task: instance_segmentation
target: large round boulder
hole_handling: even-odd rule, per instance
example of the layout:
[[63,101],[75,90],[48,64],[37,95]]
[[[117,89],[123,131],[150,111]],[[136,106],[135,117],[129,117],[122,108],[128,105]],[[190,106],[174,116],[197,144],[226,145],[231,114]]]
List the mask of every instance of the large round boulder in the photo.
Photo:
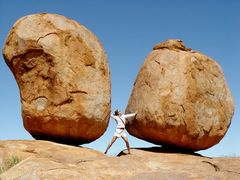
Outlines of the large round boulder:
[[25,129],[30,132],[33,137],[37,139],[44,139],[62,142],[72,144],[81,144],[93,141],[100,137],[105,131],[108,125],[110,110],[110,73],[105,51],[96,36],[85,27],[72,20],[60,15],[42,13],[44,14],[36,14],[23,17],[15,23],[8,36],[3,49],[3,54],[6,62],[16,78],[20,91],[22,107],[22,115]]
[[126,128],[130,134],[138,138],[157,144],[177,147],[192,150],[199,150],[208,148],[218,143],[224,136],[231,122],[234,110],[233,99],[226,83],[221,67],[212,59],[200,53],[185,47],[182,41],[178,40],[168,40],[155,46],[150,54],[149,54],[141,68],[136,80],[126,109],[126,113],[138,111],[136,118],[126,124]]

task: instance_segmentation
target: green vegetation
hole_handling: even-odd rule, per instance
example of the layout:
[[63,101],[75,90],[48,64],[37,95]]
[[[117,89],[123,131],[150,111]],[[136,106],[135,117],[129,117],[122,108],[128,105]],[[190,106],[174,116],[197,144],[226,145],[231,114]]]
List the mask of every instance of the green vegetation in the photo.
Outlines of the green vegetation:
[[0,174],[6,171],[15,165],[19,163],[22,159],[16,156],[10,156],[0,167]]

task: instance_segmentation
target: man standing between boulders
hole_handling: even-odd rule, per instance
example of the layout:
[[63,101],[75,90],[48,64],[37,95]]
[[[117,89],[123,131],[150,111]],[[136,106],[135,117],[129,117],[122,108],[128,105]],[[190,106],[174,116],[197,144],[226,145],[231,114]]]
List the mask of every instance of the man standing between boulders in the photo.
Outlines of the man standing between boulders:
[[130,148],[129,144],[128,139],[124,130],[125,130],[125,126],[126,118],[128,118],[135,117],[137,113],[137,112],[130,114],[122,114],[119,110],[115,110],[114,115],[111,114],[111,117],[116,121],[117,125],[116,130],[113,137],[106,150],[104,153],[107,154],[108,151],[112,145],[116,140],[117,138],[121,137],[125,142],[127,147],[128,153],[129,155],[130,153]]

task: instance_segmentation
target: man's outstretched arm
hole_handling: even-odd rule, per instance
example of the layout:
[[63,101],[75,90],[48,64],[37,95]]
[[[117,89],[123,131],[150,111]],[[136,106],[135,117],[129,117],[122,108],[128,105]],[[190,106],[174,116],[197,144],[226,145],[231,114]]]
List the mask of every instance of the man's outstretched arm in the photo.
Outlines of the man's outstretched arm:
[[128,118],[136,116],[137,113],[135,112],[136,113],[126,114],[123,116],[126,118]]
[[111,115],[111,118],[113,118],[117,124],[116,115],[115,117],[112,113]]
[[112,113],[111,116],[111,118],[115,119],[115,117]]

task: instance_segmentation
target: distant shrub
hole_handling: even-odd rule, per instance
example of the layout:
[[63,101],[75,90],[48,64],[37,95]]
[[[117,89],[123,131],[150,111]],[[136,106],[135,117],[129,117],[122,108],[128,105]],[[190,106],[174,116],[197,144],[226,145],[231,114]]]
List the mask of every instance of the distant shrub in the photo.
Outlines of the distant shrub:
[[19,163],[22,159],[16,156],[10,156],[0,167],[0,174],[6,171],[15,165]]

